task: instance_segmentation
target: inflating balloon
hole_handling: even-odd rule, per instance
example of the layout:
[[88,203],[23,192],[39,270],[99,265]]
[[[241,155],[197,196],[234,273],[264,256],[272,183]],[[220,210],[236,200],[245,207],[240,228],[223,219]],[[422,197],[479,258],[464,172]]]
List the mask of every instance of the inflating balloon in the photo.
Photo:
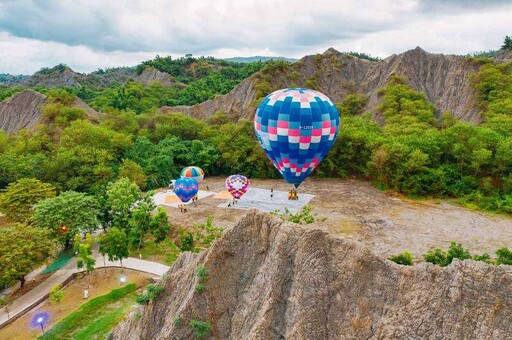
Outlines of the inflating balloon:
[[185,178],[180,178],[175,181],[174,191],[179,198],[183,202],[187,202],[197,194],[198,190],[198,184],[196,180],[192,178],[184,177]]
[[329,98],[320,92],[303,88],[290,88],[276,91],[264,98],[257,108],[254,120],[255,132],[259,143],[273,164],[287,182],[293,184],[297,188],[321,162],[333,145],[337,137],[339,126],[339,113],[335,106]]
[[181,172],[181,177],[187,177],[195,179],[199,184],[204,178],[204,171],[200,168],[196,166],[191,166],[184,168]]
[[226,187],[227,189],[235,199],[239,199],[242,195],[246,193],[250,186],[250,182],[248,178],[242,175],[237,174],[229,176],[226,180]]

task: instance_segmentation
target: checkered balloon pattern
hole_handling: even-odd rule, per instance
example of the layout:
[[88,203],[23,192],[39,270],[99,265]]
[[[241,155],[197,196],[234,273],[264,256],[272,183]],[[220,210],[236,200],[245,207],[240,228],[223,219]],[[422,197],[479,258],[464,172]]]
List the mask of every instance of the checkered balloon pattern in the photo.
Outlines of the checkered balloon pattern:
[[186,203],[196,195],[198,191],[198,185],[197,181],[191,178],[183,177],[176,180],[175,184],[174,189],[175,194],[179,197],[182,202]]
[[255,132],[259,143],[273,164],[278,170],[286,181],[298,187],[319,164],[329,151],[337,138],[340,120],[338,111],[330,99],[320,92],[303,88],[289,88],[275,91],[262,100],[257,109],[254,120]]
[[199,184],[204,178],[204,171],[200,168],[196,166],[190,166],[185,168],[180,172],[181,177],[187,177],[195,179]]
[[250,182],[248,178],[242,175],[237,174],[229,176],[226,180],[226,187],[227,189],[235,199],[239,199],[248,190],[250,186]]

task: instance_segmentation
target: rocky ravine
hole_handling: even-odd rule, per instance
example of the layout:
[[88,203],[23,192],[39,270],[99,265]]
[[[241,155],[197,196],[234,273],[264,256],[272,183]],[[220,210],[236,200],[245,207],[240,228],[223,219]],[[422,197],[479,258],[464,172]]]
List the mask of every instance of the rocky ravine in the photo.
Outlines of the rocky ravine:
[[[416,90],[425,93],[427,97],[441,112],[450,111],[459,119],[473,123],[479,123],[481,119],[469,78],[473,74],[478,71],[479,65],[463,56],[437,54],[429,53],[418,47],[401,54],[391,56],[379,62],[373,62],[341,53],[331,48],[320,55],[307,56],[283,70],[275,72],[267,80],[275,89],[294,86],[309,87],[313,84],[337,103],[350,93],[358,92],[368,96],[368,102],[365,110],[371,111],[377,120],[382,120],[376,109],[380,102],[378,90],[387,85],[392,75],[397,74],[406,78],[407,82]],[[236,119],[243,118],[251,119],[254,115],[257,83],[261,82],[262,74],[257,73],[244,81],[226,95],[192,106],[164,107],[160,109],[160,113],[181,112],[199,118],[206,118],[218,111],[224,111]]]
[[[8,134],[12,134],[24,128],[32,128],[43,122],[44,117],[43,116],[42,107],[46,102],[46,96],[33,90],[28,89],[17,94],[0,102],[0,129],[5,131]],[[84,109],[88,118],[94,121],[98,121],[102,114],[97,112],[87,105],[87,104],[77,97],[74,104],[76,106]]]
[[[164,282],[165,289],[160,296],[143,310],[141,317],[132,316],[120,324],[114,331],[114,339],[190,339],[195,336],[189,324],[190,320],[208,321],[213,328],[209,338],[226,339],[387,339],[397,338],[420,339],[507,339],[512,337],[512,268],[508,266],[494,266],[472,261],[456,261],[445,269],[425,263],[412,267],[400,266],[373,254],[370,250],[355,242],[338,239],[324,232],[285,223],[269,215],[251,211],[208,250],[200,254],[183,253],[170,270]],[[202,295],[194,291],[198,281],[196,271],[197,265],[204,265],[209,273]]]

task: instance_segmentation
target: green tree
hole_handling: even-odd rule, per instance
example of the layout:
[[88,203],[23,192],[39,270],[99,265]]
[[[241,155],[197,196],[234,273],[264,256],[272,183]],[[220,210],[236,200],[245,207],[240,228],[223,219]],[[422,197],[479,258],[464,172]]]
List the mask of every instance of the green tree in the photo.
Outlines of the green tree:
[[143,244],[144,237],[151,229],[152,223],[153,221],[151,215],[152,211],[156,208],[153,202],[151,192],[139,200],[133,207],[128,224],[129,228],[129,232],[128,236],[132,245],[137,246],[137,249],[140,249]]
[[389,260],[401,265],[406,265],[411,266],[414,264],[414,260],[413,256],[410,252],[406,251],[403,252],[403,253],[390,257]]
[[142,193],[138,186],[127,178],[121,178],[115,182],[111,182],[107,185],[106,198],[107,196],[106,205],[110,211],[111,222],[113,226],[117,227],[124,230],[128,230],[131,215],[134,204],[142,198]]
[[151,232],[155,238],[155,241],[158,243],[164,241],[167,237],[171,228],[167,212],[161,207],[157,207],[157,212],[152,218],[150,224],[150,228]]
[[502,46],[501,47],[502,50],[505,50],[512,49],[512,37],[508,36],[507,35],[504,39],[504,42]]
[[496,252],[497,257],[496,264],[499,264],[512,265],[512,251],[510,250],[506,247],[499,248]]
[[92,247],[94,239],[88,232],[84,241],[79,234],[76,234],[74,238],[73,248],[77,256],[77,268],[81,269],[85,267],[86,273],[93,272],[96,261],[92,256]]
[[57,239],[68,248],[74,239],[75,235],[82,233],[91,232],[99,227],[99,223],[98,219],[99,211],[97,200],[93,197],[85,194],[72,191],[62,192],[58,197],[45,199],[36,204],[34,214],[32,218],[34,225],[51,230],[53,237]]
[[45,229],[36,228],[19,224],[6,226],[1,228],[0,237],[0,281],[9,284],[17,280],[21,281],[21,287],[25,282],[25,276],[51,256],[55,254],[56,248],[55,242],[50,236],[50,232]]
[[115,227],[111,227],[108,231],[100,236],[98,241],[99,245],[99,251],[103,256],[107,255],[109,261],[115,261],[119,260],[122,268],[123,268],[122,259],[124,258],[128,258],[129,253],[128,246],[128,239],[125,232]]
[[56,197],[55,189],[51,184],[45,183],[33,178],[24,178],[10,184],[9,185],[6,191],[0,195],[0,211],[2,211],[6,217],[13,221],[20,222],[27,222],[31,218],[33,211],[33,206],[40,201],[46,198]]
[[64,290],[62,289],[61,288],[59,284],[56,284],[51,290],[49,294],[49,299],[51,303],[59,303],[63,298],[65,294]]
[[147,177],[142,167],[138,164],[133,161],[127,159],[123,159],[121,166],[119,170],[119,178],[127,178],[134,183],[143,191],[146,187]]

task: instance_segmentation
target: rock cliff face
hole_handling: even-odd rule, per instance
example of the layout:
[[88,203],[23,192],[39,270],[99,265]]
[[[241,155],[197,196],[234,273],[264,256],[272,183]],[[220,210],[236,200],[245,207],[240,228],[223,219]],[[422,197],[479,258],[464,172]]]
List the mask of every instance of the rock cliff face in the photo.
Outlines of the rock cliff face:
[[175,85],[185,87],[186,85],[179,82],[170,75],[170,74],[162,72],[156,69],[151,67],[146,67],[142,73],[134,78],[134,80],[146,86],[148,86],[155,82],[157,82],[164,86],[169,87]]
[[46,96],[38,92],[31,90],[25,90],[25,91],[6,99],[0,103],[0,128],[8,134],[14,133],[21,129],[35,126],[40,121],[42,113],[42,107],[46,101]]
[[[46,96],[38,92],[31,90],[25,90],[15,95],[0,102],[0,129],[4,130],[7,134],[12,134],[24,128],[31,128],[41,123],[43,119],[42,107],[46,102]],[[101,117],[101,113],[98,113],[77,97],[75,100],[75,106],[84,109],[88,118],[94,121],[98,121]]]
[[[411,339],[507,339],[512,337],[512,268],[508,266],[494,266],[472,261],[456,261],[445,269],[424,263],[413,267],[401,266],[376,256],[360,244],[335,238],[324,232],[284,223],[269,215],[252,211],[237,225],[229,231],[206,252],[199,254],[184,253],[172,267],[163,283],[166,289],[142,311],[141,317],[132,316],[120,324],[114,331],[114,339],[192,339],[194,335],[190,320],[206,321],[213,327],[209,337],[219,339],[378,339],[404,338]],[[196,267],[203,264],[208,273],[204,293],[194,291],[198,281]]]
[[[340,101],[349,93],[359,92],[368,96],[367,110],[373,112],[377,119],[381,119],[376,109],[380,102],[378,90],[387,84],[393,74],[404,76],[409,84],[416,90],[425,93],[430,101],[438,107],[441,112],[450,111],[458,118],[475,124],[481,121],[475,101],[475,97],[468,78],[479,69],[477,64],[461,56],[436,54],[428,53],[418,47],[398,55],[393,55],[379,62],[373,62],[341,53],[331,48],[321,55],[307,56],[286,68],[273,73],[268,81],[274,89],[296,86],[315,87],[326,94],[334,101]],[[252,119],[254,113],[257,84],[263,80],[261,74],[255,74],[244,81],[230,93],[191,107],[162,107],[160,113],[181,112],[200,118],[209,117],[219,110],[229,113],[235,118],[243,118]]]

